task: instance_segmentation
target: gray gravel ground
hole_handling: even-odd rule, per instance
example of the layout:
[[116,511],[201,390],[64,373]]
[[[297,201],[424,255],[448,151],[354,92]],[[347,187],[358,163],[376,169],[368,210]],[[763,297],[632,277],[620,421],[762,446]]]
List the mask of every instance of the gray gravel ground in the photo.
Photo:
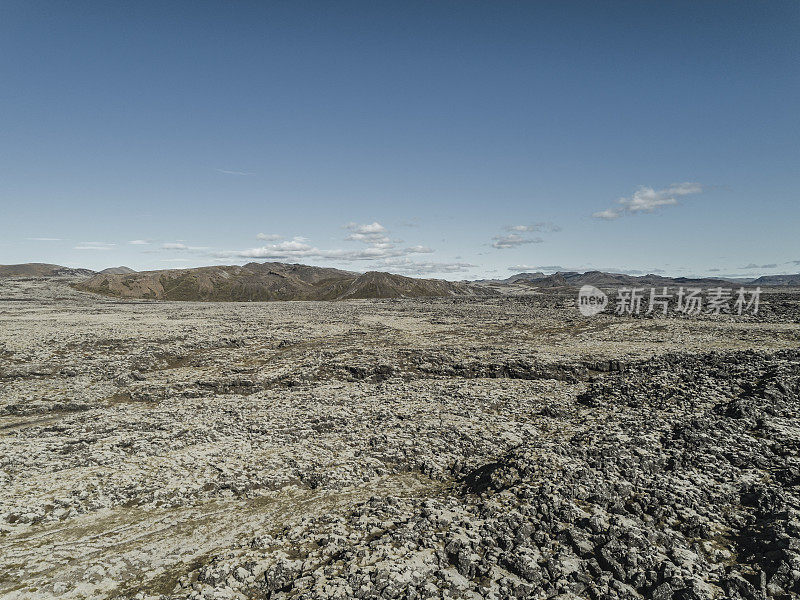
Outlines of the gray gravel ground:
[[0,280],[0,597],[7,598],[749,598],[795,598],[800,594],[800,351],[800,293],[770,293],[759,317],[637,318],[578,316],[572,297],[555,295],[504,298],[262,303],[164,303],[112,301],[72,290],[69,278]]

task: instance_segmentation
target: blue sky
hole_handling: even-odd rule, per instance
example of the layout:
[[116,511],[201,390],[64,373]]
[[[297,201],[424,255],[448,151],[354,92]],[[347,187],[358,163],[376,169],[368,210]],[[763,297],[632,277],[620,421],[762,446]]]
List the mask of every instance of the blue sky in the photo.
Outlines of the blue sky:
[[0,264],[35,261],[100,268],[123,264],[139,270],[275,260],[448,278],[503,277],[520,270],[581,269],[728,275],[800,272],[800,110],[800,2],[239,2],[26,2],[4,1],[0,11]]

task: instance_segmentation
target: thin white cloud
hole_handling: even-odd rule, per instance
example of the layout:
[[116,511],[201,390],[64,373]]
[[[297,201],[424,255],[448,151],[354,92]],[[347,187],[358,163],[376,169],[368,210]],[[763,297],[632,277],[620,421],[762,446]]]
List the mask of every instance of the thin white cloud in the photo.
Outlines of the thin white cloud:
[[214,255],[219,258],[258,258],[278,260],[325,259],[341,261],[364,261],[406,256],[416,254],[433,253],[432,249],[421,245],[402,248],[395,247],[391,244],[376,244],[357,250],[331,249],[320,249],[306,242],[304,238],[293,238],[295,239],[243,250],[222,251]]
[[395,243],[388,237],[386,228],[378,222],[374,222],[369,224],[360,224],[351,222],[344,227],[352,232],[345,238],[348,241],[356,241],[371,245],[382,245],[385,247],[389,247]]
[[327,251],[329,255],[345,261],[354,260],[372,260],[407,256],[413,254],[434,252],[426,246],[418,245],[406,247],[400,247],[402,240],[390,238],[388,229],[376,221],[371,223],[363,224],[351,222],[343,227],[351,232],[346,236],[345,241],[354,241],[367,245],[365,249],[356,251],[346,250],[337,250]]
[[235,170],[215,168],[214,170],[222,174],[238,176],[251,176],[255,173],[250,172]]
[[[219,250],[205,253],[212,260],[256,259],[302,262],[312,260],[322,260],[334,262],[352,262],[361,261],[378,263],[390,259],[401,259],[416,255],[434,253],[433,249],[424,245],[403,245],[401,240],[390,239],[388,229],[378,222],[362,224],[351,222],[342,227],[350,232],[344,241],[358,242],[363,245],[357,249],[341,248],[326,249],[315,246],[304,236],[295,236],[288,241],[276,234],[257,234],[257,238],[269,243],[256,247],[233,250]],[[163,245],[173,250],[191,250],[194,248],[176,243]],[[419,268],[434,268],[434,263],[426,263],[427,267]]]
[[510,271],[516,272],[559,271],[566,271],[567,269],[559,265],[542,266],[520,265],[513,265],[506,268]]
[[370,224],[361,224],[350,222],[344,227],[357,233],[366,234],[385,233],[387,229],[378,222],[374,222]]
[[746,266],[740,267],[742,269],[774,269],[778,267],[776,263],[758,265],[758,264],[751,263]]
[[393,273],[409,275],[419,275],[449,273],[464,272],[476,267],[476,265],[464,262],[416,262],[407,258],[401,258],[397,259],[389,259],[379,262],[378,267]]
[[127,243],[129,244],[134,245],[149,245],[150,243],[149,241],[137,239],[138,240],[131,240]]
[[288,257],[292,255],[300,255],[307,254],[316,250],[309,245],[299,240],[291,240],[240,251],[234,251],[227,253],[234,256],[261,258],[284,256]]
[[501,249],[513,248],[528,244],[539,243],[543,242],[543,239],[538,237],[532,238],[525,237],[517,233],[511,233],[506,235],[494,236],[492,245],[494,248]]
[[640,186],[632,196],[620,198],[617,202],[617,206],[593,213],[592,217],[607,220],[612,220],[627,214],[653,213],[658,207],[677,205],[680,197],[699,194],[704,191],[704,186],[698,183],[685,182],[671,185],[664,189],[656,190],[652,187]]
[[182,251],[197,252],[208,250],[210,248],[206,246],[190,246],[185,244],[181,242],[169,242],[161,244],[161,249],[164,250]]
[[410,253],[432,253],[435,251],[427,246],[417,245],[418,246],[413,246],[405,249],[405,252]]
[[381,233],[367,233],[355,232],[348,235],[345,239],[348,241],[357,241],[368,244],[390,244],[391,242],[389,237]]
[[115,247],[115,243],[95,242],[82,242],[78,245],[73,248],[79,250],[100,250],[100,251],[113,249]]
[[62,239],[61,238],[39,237],[29,237],[25,239],[32,241],[53,242],[58,241],[62,241]]
[[503,227],[504,230],[511,233],[493,236],[492,247],[499,249],[505,249],[514,248],[529,244],[537,244],[545,241],[540,237],[530,237],[528,234],[536,232],[556,232],[562,230],[559,226],[549,222],[538,222],[530,224],[525,224],[507,225]]
[[614,209],[610,208],[602,211],[599,211],[592,214],[592,217],[607,220],[612,220],[618,218],[623,212],[619,209]]
[[539,222],[528,225],[508,225],[503,228],[507,231],[520,233],[541,232],[557,232],[561,231],[561,227],[551,222]]

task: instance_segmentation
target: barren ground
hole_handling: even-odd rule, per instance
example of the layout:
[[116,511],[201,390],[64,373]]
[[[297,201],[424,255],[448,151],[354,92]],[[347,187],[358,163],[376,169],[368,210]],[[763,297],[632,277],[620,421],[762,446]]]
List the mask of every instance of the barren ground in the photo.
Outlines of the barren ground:
[[73,290],[64,279],[0,280],[0,597],[7,598],[528,598],[791,598],[800,591],[799,466],[800,293],[769,294],[759,317],[640,318],[580,317],[568,296],[331,302],[195,303],[113,301]]

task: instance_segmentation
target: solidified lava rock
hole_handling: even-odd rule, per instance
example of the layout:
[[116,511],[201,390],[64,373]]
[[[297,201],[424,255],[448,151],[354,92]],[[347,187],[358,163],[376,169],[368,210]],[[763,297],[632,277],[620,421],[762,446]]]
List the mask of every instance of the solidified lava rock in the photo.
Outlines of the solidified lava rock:
[[[532,437],[476,468],[453,467],[459,483],[453,493],[423,501],[374,498],[338,521],[313,520],[292,535],[322,540],[294,562],[280,557],[281,540],[272,538],[246,573],[259,573],[242,591],[271,598],[586,598],[731,599],[792,598],[800,594],[800,463],[797,452],[800,379],[800,351],[783,351],[772,354],[748,352],[695,356],[671,355],[630,364],[592,382],[569,411],[566,407],[541,410],[542,417],[559,422],[573,434]],[[194,585],[200,591],[220,578],[209,566]]]

